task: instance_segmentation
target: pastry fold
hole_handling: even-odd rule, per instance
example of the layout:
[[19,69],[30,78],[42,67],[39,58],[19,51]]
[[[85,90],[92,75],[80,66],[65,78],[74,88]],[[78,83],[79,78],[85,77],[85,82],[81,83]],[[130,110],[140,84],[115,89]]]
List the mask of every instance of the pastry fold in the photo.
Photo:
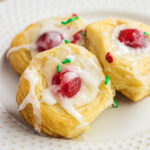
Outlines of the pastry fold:
[[[85,27],[84,22],[83,23],[82,19],[78,18],[73,21],[66,24],[62,24],[63,20],[64,22],[66,21],[70,18],[74,18],[75,16],[71,15],[73,16],[67,17],[54,17],[46,19],[44,19],[30,25],[24,30],[15,36],[12,41],[8,50],[7,56],[13,69],[17,74],[21,75],[25,69],[29,64],[32,58],[39,52],[37,49],[37,41],[40,36],[45,33],[52,32],[58,32],[62,34],[63,35],[63,39],[62,43],[65,43],[65,40],[71,41],[75,42],[80,45],[84,45],[84,40],[83,36],[78,37],[77,43],[76,41],[73,41],[73,35],[77,33],[78,32],[82,33]],[[56,38],[54,37],[54,39],[58,39]]]
[[[51,136],[58,137],[75,138],[81,133],[85,131],[89,128],[89,124],[104,110],[108,107],[112,105],[113,101],[114,91],[112,89],[110,81],[105,82],[105,76],[97,59],[96,56],[91,53],[86,49],[80,46],[73,44],[64,44],[52,49],[38,54],[33,58],[28,67],[21,76],[18,88],[17,93],[16,99],[18,104],[20,116],[34,128],[41,133],[47,134]],[[70,98],[62,97],[54,94],[51,81],[53,76],[58,70],[57,65],[60,65],[61,68],[60,73],[66,69],[71,70],[77,73],[81,80],[81,86],[77,94]],[[68,63],[62,63],[67,57],[72,61]],[[74,78],[71,74],[67,80]]]
[[117,39],[118,37],[119,31],[123,30],[124,29],[136,29],[145,34],[150,33],[150,26],[134,21],[126,19],[108,18],[107,19],[89,24],[86,28],[86,42],[87,48],[97,56],[104,70],[105,74],[110,76],[110,78],[113,88],[121,92],[130,99],[136,102],[140,100],[146,96],[150,94],[150,54],[149,37],[147,37],[148,41],[146,47],[146,48],[141,49],[137,48],[137,49],[126,46]]

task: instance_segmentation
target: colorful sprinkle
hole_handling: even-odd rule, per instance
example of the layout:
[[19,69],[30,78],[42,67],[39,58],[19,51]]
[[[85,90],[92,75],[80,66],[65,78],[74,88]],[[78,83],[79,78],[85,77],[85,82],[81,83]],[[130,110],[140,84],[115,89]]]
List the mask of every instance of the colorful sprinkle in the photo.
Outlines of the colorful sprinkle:
[[71,61],[71,60],[67,58],[68,59],[63,60],[62,63],[63,64],[70,63]]
[[108,63],[112,63],[113,62],[113,58],[110,53],[109,51],[106,55],[105,59],[106,59]]
[[61,66],[59,65],[57,65],[57,72],[60,72],[61,70]]
[[118,108],[118,104],[116,100],[114,99],[116,98],[113,98],[114,104],[111,106],[114,108]]
[[107,85],[109,81],[109,76],[107,74],[105,81],[105,85]]
[[67,29],[70,30],[71,26],[68,26]]
[[65,39],[64,42],[67,43],[71,43],[69,41]]
[[73,40],[69,42],[71,43],[75,43],[74,44],[79,40],[81,39],[81,35],[80,34],[85,31],[82,29],[80,30],[73,35]]
[[63,25],[70,23],[68,22],[73,22],[75,20],[80,18],[78,16],[74,16],[76,17],[70,18],[66,21],[62,21],[61,24],[65,24]]
[[81,35],[84,36],[84,32],[81,32]]
[[148,37],[150,35],[146,32],[143,33]]
[[73,13],[72,16],[77,17],[75,16],[79,16],[75,13]]

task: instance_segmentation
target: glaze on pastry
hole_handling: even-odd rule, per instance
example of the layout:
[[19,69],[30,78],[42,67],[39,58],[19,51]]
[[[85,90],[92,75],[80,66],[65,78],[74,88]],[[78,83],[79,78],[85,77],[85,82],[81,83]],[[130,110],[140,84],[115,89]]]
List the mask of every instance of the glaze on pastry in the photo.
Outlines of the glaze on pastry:
[[96,57],[86,49],[80,46],[73,44],[64,44],[47,51],[37,54],[32,60],[29,65],[21,76],[18,88],[16,97],[19,108],[19,112],[23,119],[29,123],[32,126],[39,132],[47,134],[51,136],[59,137],[74,138],[84,131],[88,129],[89,125],[103,110],[112,105],[113,101],[113,92],[110,81],[105,84],[105,77]]
[[70,17],[55,17],[47,19],[45,19],[30,25],[23,31],[15,36],[11,43],[11,44],[8,51],[7,56],[14,71],[20,75],[21,75],[33,57],[38,53],[50,49],[68,41],[75,44],[84,45],[83,31],[85,26],[82,20],[75,14],[74,14]]
[[91,51],[97,55],[104,69],[105,74],[109,75],[113,86],[116,90],[120,91],[129,98],[135,102],[140,100],[146,96],[150,94],[150,42],[149,38],[148,33],[150,33],[150,26],[137,22],[125,19],[108,18],[102,21],[98,21],[88,25],[86,29],[86,40],[87,48]]

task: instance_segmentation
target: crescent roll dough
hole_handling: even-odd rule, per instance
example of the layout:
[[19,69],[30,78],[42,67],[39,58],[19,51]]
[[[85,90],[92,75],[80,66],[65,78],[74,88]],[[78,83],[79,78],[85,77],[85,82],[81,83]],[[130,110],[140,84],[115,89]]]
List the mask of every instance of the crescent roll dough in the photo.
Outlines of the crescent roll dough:
[[[73,43],[79,44],[80,45],[84,45],[83,32],[85,26],[83,22],[78,16],[73,15],[69,17],[54,17],[47,19],[42,20],[30,25],[24,30],[20,33],[16,35],[12,41],[10,46],[8,50],[7,56],[13,69],[17,74],[21,75],[25,69],[29,64],[29,63],[34,56],[38,53],[45,50],[50,49],[63,43],[65,43],[65,39]],[[70,18],[76,18],[75,20],[66,24],[62,24],[62,22],[66,22]]]
[[114,92],[111,88],[110,80],[106,86],[105,81],[105,77],[99,64],[97,59],[94,55],[84,48],[80,46],[73,44],[64,44],[50,50],[37,54],[32,60],[27,68],[21,76],[18,88],[16,97],[19,108],[19,112],[22,118],[38,131],[38,132],[47,134],[51,136],[58,137],[74,138],[87,129],[89,125],[103,110],[112,105],[113,101],[113,96]]
[[[140,100],[146,96],[150,94],[150,45],[148,33],[150,33],[150,26],[137,22],[125,19],[108,18],[102,21],[98,21],[88,25],[86,29],[86,43],[89,50],[97,55],[104,69],[105,74],[110,76],[110,78],[112,85],[116,90],[121,91],[125,95],[132,100],[136,102]],[[119,40],[119,36],[124,38],[123,41],[126,37],[126,44],[120,41]],[[133,30],[135,34],[130,35]],[[127,29],[128,31],[129,34],[127,34]]]

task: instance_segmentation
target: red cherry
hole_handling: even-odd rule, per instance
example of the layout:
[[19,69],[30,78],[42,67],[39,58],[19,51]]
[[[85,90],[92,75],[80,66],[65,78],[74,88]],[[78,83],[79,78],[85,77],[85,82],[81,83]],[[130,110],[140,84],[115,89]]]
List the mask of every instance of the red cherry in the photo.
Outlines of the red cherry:
[[50,49],[57,46],[62,43],[62,42],[64,38],[62,34],[56,31],[49,31],[51,32],[46,32],[41,35],[38,39],[36,43],[37,45],[37,50],[40,52]]
[[127,46],[134,48],[141,48],[146,47],[146,41],[147,37],[144,35],[145,34],[136,29],[123,29],[125,30],[121,30],[119,34],[118,39],[121,43],[122,42]]
[[61,94],[62,96],[70,98],[76,95],[80,89],[81,85],[81,80],[79,76],[75,73],[75,72],[69,70],[65,71],[58,73],[55,74],[52,79],[52,85],[57,85],[58,87],[54,92],[57,94]]

